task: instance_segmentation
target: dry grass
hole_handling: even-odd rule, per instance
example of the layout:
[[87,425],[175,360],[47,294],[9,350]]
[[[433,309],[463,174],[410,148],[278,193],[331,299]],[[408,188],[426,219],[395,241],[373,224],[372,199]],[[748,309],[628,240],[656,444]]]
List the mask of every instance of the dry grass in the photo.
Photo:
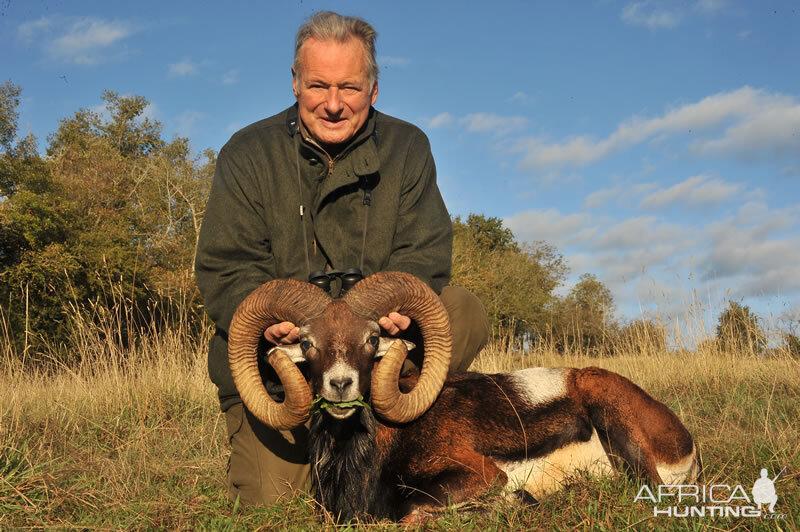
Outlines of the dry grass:
[[[143,332],[124,350],[114,339],[113,320],[104,322],[76,312],[71,343],[75,351],[71,365],[51,364],[49,370],[22,360],[0,333],[0,529],[36,528],[131,529],[296,529],[335,528],[331,521],[317,513],[307,495],[300,495],[274,507],[239,510],[225,501],[224,470],[227,454],[223,421],[206,369],[207,332],[193,338],[177,327],[156,335]],[[544,348],[526,352],[498,341],[484,351],[474,365],[477,371],[496,372],[531,366],[575,366],[598,365],[626,375],[673,408],[697,438],[703,456],[707,483],[742,484],[748,491],[763,466],[773,474],[787,466],[776,485],[783,520],[653,518],[651,504],[632,502],[641,484],[623,477],[601,480],[578,479],[565,490],[531,507],[514,506],[494,498],[475,502],[475,511],[448,511],[427,526],[434,529],[490,530],[667,528],[676,529],[796,529],[800,520],[800,361],[787,357],[760,359],[746,355],[704,351],[626,353],[600,359],[579,355],[561,355]],[[395,529],[391,523],[352,525],[381,529]]]

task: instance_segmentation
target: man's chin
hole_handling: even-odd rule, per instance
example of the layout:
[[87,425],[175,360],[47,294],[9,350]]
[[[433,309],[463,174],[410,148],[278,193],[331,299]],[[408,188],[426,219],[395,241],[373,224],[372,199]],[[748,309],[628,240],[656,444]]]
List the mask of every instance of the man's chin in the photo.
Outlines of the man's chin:
[[341,122],[330,125],[324,123],[310,131],[317,142],[326,145],[336,145],[344,143],[348,141],[353,137],[353,133],[345,122]]

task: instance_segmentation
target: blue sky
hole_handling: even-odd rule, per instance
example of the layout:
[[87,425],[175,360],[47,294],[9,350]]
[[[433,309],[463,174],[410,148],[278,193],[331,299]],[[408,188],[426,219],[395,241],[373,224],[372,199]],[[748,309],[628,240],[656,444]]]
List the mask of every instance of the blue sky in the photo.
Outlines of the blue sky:
[[313,12],[324,8],[364,17],[379,31],[380,92],[376,108],[419,125],[430,136],[444,198],[452,214],[480,213],[502,218],[521,241],[546,240],[564,254],[571,268],[571,281],[584,272],[594,273],[611,288],[623,316],[649,311],[672,316],[694,312],[709,324],[724,299],[743,300],[773,323],[781,316],[800,319],[800,7],[795,1],[694,0],[690,1],[484,2],[227,2],[83,2],[0,0],[0,73],[23,87],[20,125],[23,133],[34,132],[44,149],[46,136],[80,107],[99,108],[103,88],[148,98],[148,114],[163,123],[165,134],[189,137],[195,150],[219,149],[235,130],[292,104],[290,68],[295,30]]

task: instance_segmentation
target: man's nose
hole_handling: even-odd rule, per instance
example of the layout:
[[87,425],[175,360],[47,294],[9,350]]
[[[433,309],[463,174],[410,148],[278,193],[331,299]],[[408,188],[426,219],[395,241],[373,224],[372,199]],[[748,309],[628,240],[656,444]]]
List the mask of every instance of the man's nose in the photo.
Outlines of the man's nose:
[[328,90],[326,99],[325,104],[325,108],[328,113],[333,114],[337,114],[342,111],[343,107],[343,103],[341,99],[341,95],[339,91],[338,87],[330,87]]

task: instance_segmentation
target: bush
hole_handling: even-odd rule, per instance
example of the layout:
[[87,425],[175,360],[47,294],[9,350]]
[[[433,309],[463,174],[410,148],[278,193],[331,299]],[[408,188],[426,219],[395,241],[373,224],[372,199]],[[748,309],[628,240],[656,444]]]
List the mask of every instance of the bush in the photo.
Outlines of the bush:
[[730,300],[726,309],[720,314],[716,331],[716,336],[720,349],[724,351],[762,355],[767,347],[767,340],[760,323],[759,317],[752,312],[748,306]]

